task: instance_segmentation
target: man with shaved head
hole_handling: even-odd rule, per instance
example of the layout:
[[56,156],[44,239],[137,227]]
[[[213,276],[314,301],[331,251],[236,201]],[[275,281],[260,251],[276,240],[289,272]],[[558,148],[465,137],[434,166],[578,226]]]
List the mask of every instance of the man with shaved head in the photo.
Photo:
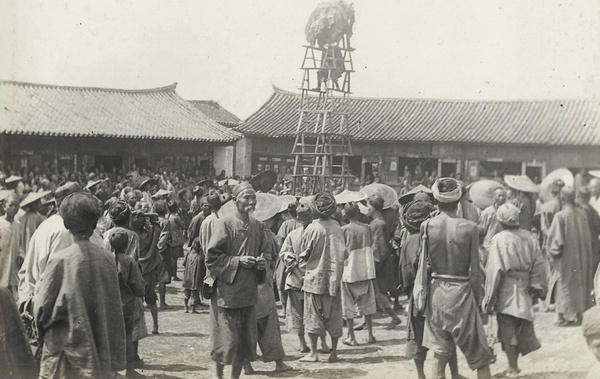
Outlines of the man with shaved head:
[[224,365],[232,365],[231,378],[239,378],[244,362],[256,360],[257,330],[257,321],[255,309],[258,299],[258,284],[264,283],[266,276],[265,269],[268,261],[260,255],[269,247],[263,224],[251,215],[256,205],[256,194],[252,186],[247,181],[235,186],[232,194],[236,207],[236,211],[215,220],[214,228],[206,249],[206,265],[214,279],[216,291],[211,297],[211,338],[212,344],[211,357],[216,363],[216,373],[219,378],[223,377]]

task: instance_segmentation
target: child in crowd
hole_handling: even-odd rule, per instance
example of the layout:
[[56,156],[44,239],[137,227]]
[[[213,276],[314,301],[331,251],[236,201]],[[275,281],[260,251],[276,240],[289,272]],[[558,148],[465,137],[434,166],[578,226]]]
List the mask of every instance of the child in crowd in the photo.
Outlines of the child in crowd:
[[110,244],[114,250],[115,254],[115,260],[118,271],[118,278],[125,323],[127,364],[126,377],[139,377],[140,375],[132,368],[133,360],[133,341],[132,337],[133,329],[134,305],[136,298],[144,296],[145,286],[142,275],[137,264],[134,259],[126,254],[128,242],[128,233],[124,228],[116,227],[110,238]]
[[185,256],[183,264],[184,268],[183,286],[185,297],[184,301],[185,309],[185,313],[189,312],[188,302],[191,297],[193,298],[192,309],[192,313],[198,313],[195,308],[198,306],[205,306],[201,301],[199,296],[206,270],[205,271],[204,261],[205,257],[198,238],[195,238],[192,243],[191,249]]

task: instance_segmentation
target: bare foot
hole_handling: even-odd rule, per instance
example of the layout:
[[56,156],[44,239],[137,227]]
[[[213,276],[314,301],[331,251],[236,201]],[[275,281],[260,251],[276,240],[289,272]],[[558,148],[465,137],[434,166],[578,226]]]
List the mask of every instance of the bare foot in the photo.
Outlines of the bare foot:
[[355,339],[347,338],[343,340],[342,339],[342,343],[345,345],[352,346],[358,346],[358,344],[356,340]]
[[246,362],[248,363],[244,363],[243,367],[245,376],[246,375],[253,375],[255,372],[251,364],[252,363]]
[[336,352],[331,352],[331,353],[327,361],[330,363],[338,362],[340,360]]
[[394,329],[397,325],[401,324],[401,322],[400,318],[393,318],[386,328],[384,329],[389,330],[390,330]]
[[371,344],[376,342],[376,340],[374,336],[372,336],[368,338],[367,343]]
[[309,347],[305,345],[306,346],[300,346],[297,350],[302,353],[308,353],[310,351]]
[[194,314],[198,314],[201,312],[199,312],[195,310],[194,310],[190,313]]
[[312,353],[312,352],[310,353],[304,357],[299,359],[300,362],[319,362],[318,355],[317,353]]
[[161,309],[169,309],[173,308],[169,305],[165,303],[162,304],[158,307]]
[[187,309],[183,312],[185,313],[189,313],[189,311]]
[[276,365],[275,371],[278,372],[283,372],[292,370],[294,369],[283,362],[277,362]]
[[360,331],[365,329],[366,327],[366,323],[362,322],[364,323],[362,323],[354,327],[355,332],[356,331]]

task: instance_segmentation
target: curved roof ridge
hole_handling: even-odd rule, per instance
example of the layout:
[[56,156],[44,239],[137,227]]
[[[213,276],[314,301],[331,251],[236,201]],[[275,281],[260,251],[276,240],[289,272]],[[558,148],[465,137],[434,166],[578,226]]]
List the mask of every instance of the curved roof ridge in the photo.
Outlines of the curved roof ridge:
[[46,88],[56,89],[73,90],[90,90],[100,92],[130,93],[152,93],[170,91],[174,91],[178,83],[176,82],[167,86],[157,87],[146,89],[122,89],[116,88],[96,87],[74,86],[69,86],[49,84],[27,82],[4,80],[0,79],[0,85],[5,84],[22,86]]
[[[540,99],[471,99],[434,98],[397,97],[380,97],[356,96],[352,92],[350,98],[357,100],[380,101],[411,101],[434,102],[444,102],[467,103],[526,103],[539,102],[543,103],[558,102],[570,102],[577,101],[596,102],[600,103],[600,99],[588,98],[566,98],[562,99],[558,98]],[[301,96],[301,93],[283,89],[273,84],[272,85],[275,94],[289,95],[297,97]],[[319,96],[317,95],[308,94],[311,96]]]

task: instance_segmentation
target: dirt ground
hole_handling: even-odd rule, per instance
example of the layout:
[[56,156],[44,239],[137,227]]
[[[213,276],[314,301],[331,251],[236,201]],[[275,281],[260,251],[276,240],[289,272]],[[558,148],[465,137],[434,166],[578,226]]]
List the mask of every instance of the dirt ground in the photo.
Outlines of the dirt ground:
[[[256,373],[250,377],[258,379],[278,377],[283,378],[301,377],[306,378],[417,378],[413,362],[404,357],[406,337],[405,317],[401,316],[404,323],[391,331],[384,330],[389,318],[379,313],[374,320],[374,332],[377,342],[373,344],[366,344],[366,331],[356,332],[359,346],[351,347],[340,344],[339,353],[341,360],[337,363],[325,363],[327,355],[321,355],[321,363],[302,363],[297,360],[303,355],[297,351],[297,337],[285,330],[285,320],[280,316],[283,345],[287,355],[284,361],[295,370],[282,373],[274,372],[274,363],[253,362]],[[182,282],[174,282],[168,286],[167,302],[174,308],[159,311],[160,335],[150,335],[139,343],[139,352],[145,363],[145,368],[138,370],[148,377],[168,379],[173,378],[214,378],[214,364],[210,357],[210,337],[208,308],[200,308],[200,314],[184,314]],[[542,345],[541,349],[520,359],[521,378],[584,378],[594,363],[594,356],[588,351],[580,327],[560,328],[554,325],[556,314],[537,312],[535,323],[536,333]],[[491,366],[492,374],[497,378],[508,367],[505,355],[496,344],[497,362]],[[463,356],[459,352],[459,367],[461,374],[468,378],[476,378],[476,373],[469,369]],[[431,373],[431,360],[426,361],[426,375]],[[147,310],[146,318],[148,326],[152,325],[151,315]],[[230,367],[226,367],[225,376],[230,374]]]

